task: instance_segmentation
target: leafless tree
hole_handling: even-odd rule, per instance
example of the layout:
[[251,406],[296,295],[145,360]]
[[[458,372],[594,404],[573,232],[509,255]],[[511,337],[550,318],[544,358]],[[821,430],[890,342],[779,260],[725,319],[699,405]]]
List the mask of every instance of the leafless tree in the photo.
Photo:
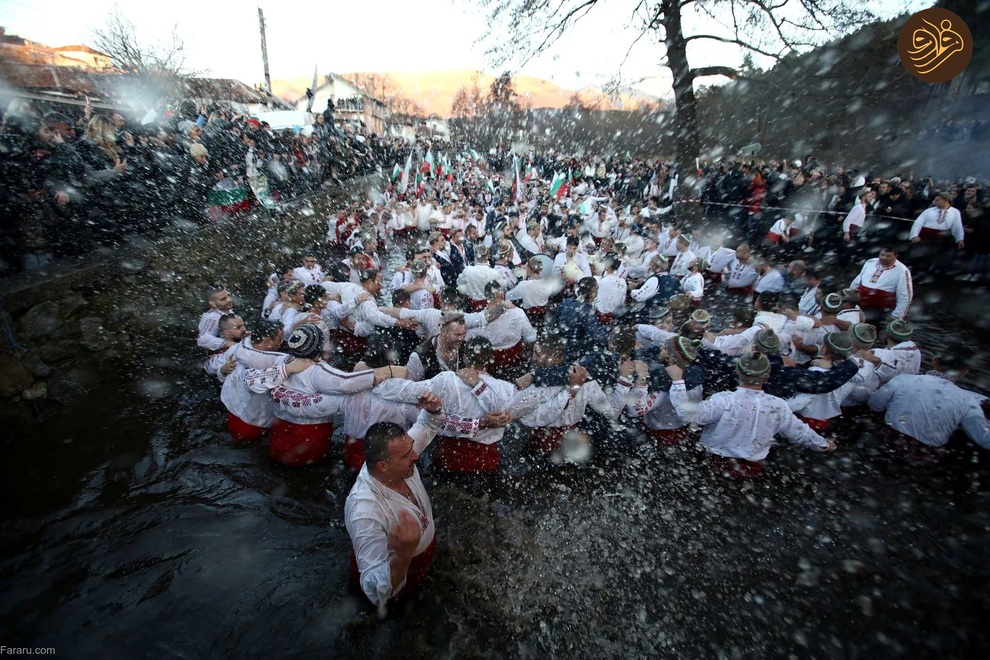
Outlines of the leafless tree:
[[111,12],[103,26],[93,29],[94,47],[111,58],[115,66],[124,71],[141,75],[150,75],[165,78],[178,78],[197,75],[186,67],[186,56],[184,42],[175,25],[168,40],[151,43],[139,37],[135,24],[116,7]]
[[[739,73],[734,67],[720,65],[692,67],[688,57],[688,45],[694,42],[735,44],[745,51],[778,60],[789,54],[806,50],[875,20],[866,3],[856,3],[846,0],[628,0],[621,9],[615,1],[607,3],[610,12],[623,11],[632,30],[627,55],[642,40],[658,46],[659,65],[672,72],[676,115],[676,148],[679,161],[686,166],[701,154],[694,83],[698,79],[713,76],[737,77]],[[516,64],[520,66],[549,49],[575,24],[602,11],[606,3],[600,0],[481,0],[488,13],[488,55],[496,65]],[[683,18],[689,11],[705,18],[706,30],[694,33],[684,29]]]

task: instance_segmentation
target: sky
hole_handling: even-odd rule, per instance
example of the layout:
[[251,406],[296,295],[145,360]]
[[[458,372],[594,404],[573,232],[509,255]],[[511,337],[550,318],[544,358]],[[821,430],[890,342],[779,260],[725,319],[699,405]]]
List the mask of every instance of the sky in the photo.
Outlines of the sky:
[[[477,40],[487,32],[484,10],[468,0],[380,0],[317,2],[258,0],[171,0],[167,4],[139,0],[0,0],[0,23],[9,33],[52,46],[92,42],[93,29],[102,26],[115,7],[135,24],[140,38],[152,42],[168,37],[174,27],[184,41],[189,67],[211,77],[234,78],[250,84],[264,81],[257,7],[264,9],[270,69],[273,80],[311,75],[315,66],[321,74],[363,71],[424,71],[476,69],[494,72]],[[638,88],[660,97],[669,95],[670,76],[658,66],[663,50],[645,39],[626,57],[632,38],[628,29],[629,13],[611,9],[618,3],[604,3],[547,53],[516,72],[543,78],[570,89],[601,85],[620,74],[623,82],[636,82]],[[688,52],[693,66],[717,64],[738,65],[742,56],[734,46],[696,41]],[[926,2],[887,0],[870,4],[879,12],[891,15],[928,6]],[[698,24],[699,16],[687,15],[684,25]]]

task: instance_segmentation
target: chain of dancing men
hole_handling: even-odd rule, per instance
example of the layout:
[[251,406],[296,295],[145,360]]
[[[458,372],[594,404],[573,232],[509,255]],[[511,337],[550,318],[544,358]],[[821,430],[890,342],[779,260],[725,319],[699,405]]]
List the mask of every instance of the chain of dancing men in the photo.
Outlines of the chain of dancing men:
[[[331,451],[335,424],[343,424],[343,462],[358,474],[344,509],[352,544],[353,585],[379,606],[422,583],[437,549],[432,507],[417,468],[417,458],[431,443],[433,468],[452,473],[492,473],[500,470],[500,444],[510,423],[528,430],[528,452],[553,464],[589,440],[603,448],[616,441],[611,424],[622,417],[662,448],[700,441],[716,473],[742,479],[758,477],[777,436],[816,452],[833,451],[839,419],[883,414],[882,440],[917,463],[934,462],[953,433],[960,429],[984,448],[990,448],[987,399],[954,383],[964,373],[952,354],[936,359],[926,375],[908,316],[913,294],[911,273],[886,246],[843,286],[816,266],[795,260],[779,268],[745,242],[727,248],[719,231],[693,235],[680,231],[663,199],[622,201],[582,181],[560,196],[539,179],[517,183],[519,200],[512,208],[498,195],[502,183],[474,161],[461,164],[456,177],[438,178],[404,196],[388,185],[379,201],[348,206],[328,221],[329,251],[339,257],[324,271],[315,252],[270,275],[255,329],[249,333],[226,288],[213,288],[200,324],[198,345],[209,352],[204,369],[220,380],[230,435],[237,443],[255,442],[267,433],[271,460],[292,467],[323,461]],[[406,251],[386,288],[383,279],[384,246]],[[925,210],[918,221],[925,228],[941,216]],[[390,305],[382,304],[382,288],[390,292]]]

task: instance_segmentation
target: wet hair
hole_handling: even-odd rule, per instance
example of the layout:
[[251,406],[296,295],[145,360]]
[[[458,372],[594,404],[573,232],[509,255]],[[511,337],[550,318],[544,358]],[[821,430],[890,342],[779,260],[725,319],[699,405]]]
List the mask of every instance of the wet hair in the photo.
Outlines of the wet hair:
[[503,288],[501,282],[495,280],[491,280],[485,284],[484,293],[487,299],[491,299],[503,293]]
[[570,247],[571,245],[576,247],[580,245],[580,237],[571,235],[567,237],[566,242],[566,246]]
[[206,290],[206,298],[209,303],[213,303],[222,292],[227,288],[219,285],[213,285]]
[[239,315],[235,313],[228,313],[221,316],[218,322],[218,326],[221,331],[228,330],[230,325],[234,319],[239,318]]
[[440,300],[442,305],[452,305],[456,307],[461,307],[461,295],[454,286],[445,286],[440,292]]
[[779,298],[777,304],[777,309],[783,309],[798,310],[798,299],[794,296],[786,295]]
[[602,259],[605,269],[609,271],[615,270],[618,266],[620,262],[619,255],[615,252],[611,251],[606,253]]
[[255,329],[252,333],[252,339],[256,342],[261,340],[277,338],[280,332],[283,332],[283,328],[282,324],[265,320],[256,323]]
[[477,368],[482,368],[486,367],[492,362],[493,356],[493,350],[491,342],[488,338],[481,336],[476,336],[465,342],[463,349],[466,363],[471,366]]
[[72,119],[65,114],[55,111],[48,111],[43,117],[43,122],[46,127],[53,127],[61,124],[65,124],[71,127],[75,124]]
[[733,310],[732,316],[742,325],[747,327],[751,327],[755,320],[756,312],[754,308],[746,306],[739,306]]
[[364,270],[359,273],[359,278],[362,283],[369,281],[375,280],[379,274],[379,270],[373,268],[369,268],[371,269]]
[[305,285],[303,293],[304,295],[304,300],[307,305],[312,305],[319,301],[324,299],[328,292],[322,285],[316,284]]
[[391,297],[392,305],[396,307],[400,307],[407,302],[411,300],[411,296],[410,291],[400,288],[393,291]]
[[578,281],[576,288],[576,295],[579,300],[583,302],[589,298],[593,292],[597,291],[598,284],[594,277],[585,277]]
[[350,282],[350,269],[344,264],[336,261],[329,269],[329,273],[334,282]]
[[765,292],[767,291],[758,294],[755,304],[757,304],[764,310],[769,310],[775,305],[776,305],[779,298],[779,293],[775,292]]
[[618,326],[613,329],[609,339],[609,346],[613,351],[622,355],[630,355],[635,351],[636,337],[636,328],[633,326]]
[[366,433],[364,446],[367,466],[372,469],[378,461],[388,460],[388,446],[392,440],[406,435],[406,431],[400,426],[391,422],[377,422],[370,427]]

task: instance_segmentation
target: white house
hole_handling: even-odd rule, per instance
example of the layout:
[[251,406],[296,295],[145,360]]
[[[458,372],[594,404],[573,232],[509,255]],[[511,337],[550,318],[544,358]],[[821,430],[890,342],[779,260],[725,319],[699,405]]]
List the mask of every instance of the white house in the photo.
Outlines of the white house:
[[[345,79],[331,73],[324,77],[324,81],[314,92],[312,111],[316,113],[323,112],[327,106],[327,101],[332,98],[335,108],[335,119],[338,127],[351,127],[358,132],[384,134],[386,127],[387,110],[384,103],[365,93],[362,89]],[[304,96],[295,102],[295,107],[300,110],[305,110],[309,100]]]

